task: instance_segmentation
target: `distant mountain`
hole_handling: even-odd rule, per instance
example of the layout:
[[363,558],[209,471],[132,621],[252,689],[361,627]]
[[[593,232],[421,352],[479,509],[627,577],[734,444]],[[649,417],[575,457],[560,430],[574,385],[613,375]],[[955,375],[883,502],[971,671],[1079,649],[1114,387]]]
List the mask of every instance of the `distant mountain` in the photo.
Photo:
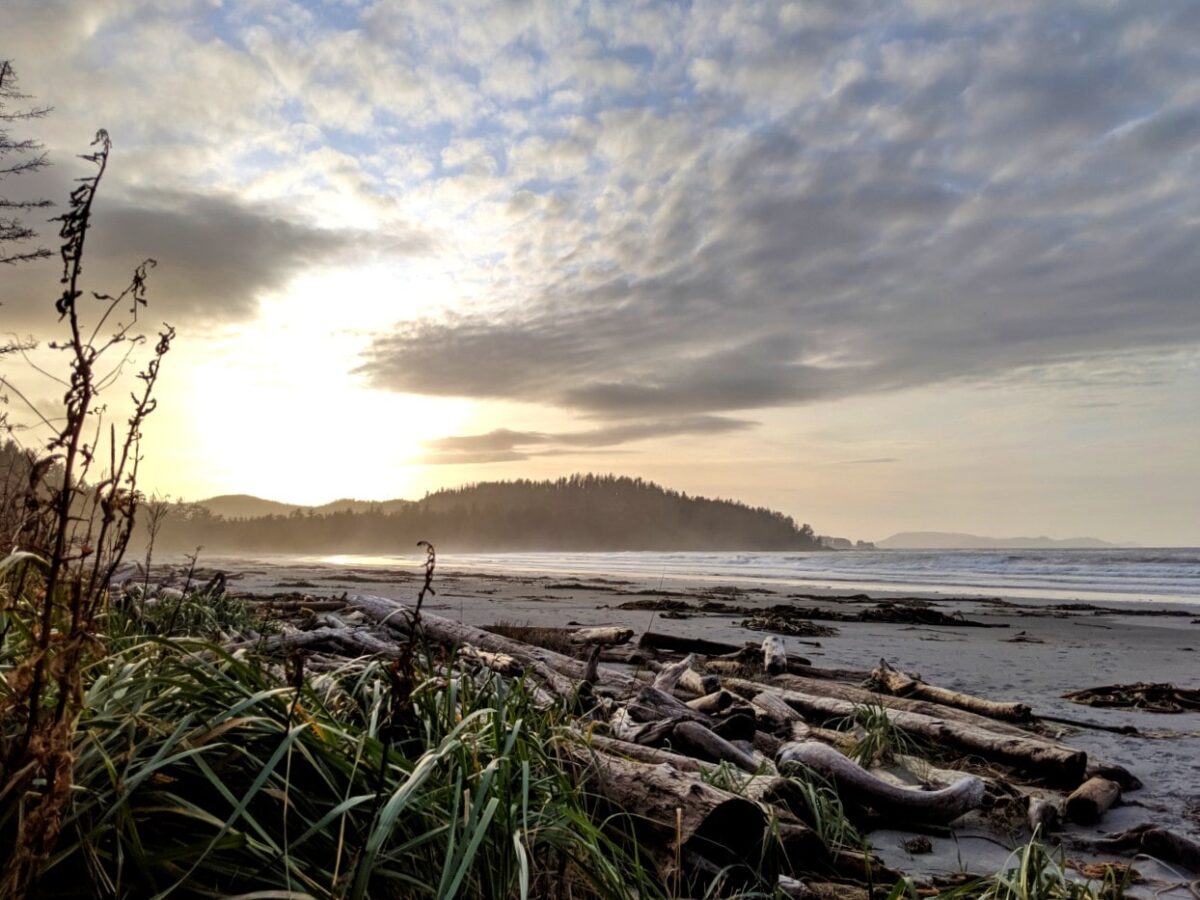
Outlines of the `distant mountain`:
[[316,515],[325,515],[336,512],[349,512],[360,513],[374,510],[391,513],[415,502],[407,500],[369,501],[350,499],[341,499],[317,506],[306,506],[279,502],[244,494],[218,496],[197,501],[190,505],[202,507],[214,516],[230,519],[253,519],[274,516],[287,516],[298,511],[306,514],[310,511]]
[[582,474],[551,481],[486,482],[433,493],[418,501],[394,500],[382,502],[340,500],[313,508],[241,495],[225,496],[177,506],[155,543],[160,549],[204,547],[211,551],[307,553],[391,553],[407,551],[424,538],[445,551],[543,550],[602,551],[625,550],[800,550],[821,549],[812,528],[776,511],[728,500],[695,497],[635,478]]
[[902,532],[875,543],[879,549],[908,550],[975,549],[1101,549],[1119,546],[1096,538],[1084,537],[1061,539],[1053,539],[1045,536],[1035,537],[998,538],[951,532]]
[[222,495],[198,501],[194,504],[207,510],[213,515],[228,519],[257,518],[275,515],[288,515],[301,507],[260,498],[244,494],[234,494],[232,495]]

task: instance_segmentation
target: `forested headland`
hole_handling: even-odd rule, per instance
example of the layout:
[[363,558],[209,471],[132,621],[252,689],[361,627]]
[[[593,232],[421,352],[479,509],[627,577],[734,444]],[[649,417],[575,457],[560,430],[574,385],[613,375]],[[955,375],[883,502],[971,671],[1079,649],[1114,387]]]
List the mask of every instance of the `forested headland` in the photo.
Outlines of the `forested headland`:
[[431,493],[419,501],[367,505],[349,501],[312,510],[296,509],[285,515],[238,518],[216,515],[203,502],[168,506],[155,542],[157,550],[186,551],[202,546],[207,551],[330,553],[384,553],[410,549],[420,539],[435,540],[439,548],[458,551],[777,550],[820,549],[812,529],[779,512],[734,501],[690,496],[641,479],[588,474],[547,481],[518,480],[480,483]]

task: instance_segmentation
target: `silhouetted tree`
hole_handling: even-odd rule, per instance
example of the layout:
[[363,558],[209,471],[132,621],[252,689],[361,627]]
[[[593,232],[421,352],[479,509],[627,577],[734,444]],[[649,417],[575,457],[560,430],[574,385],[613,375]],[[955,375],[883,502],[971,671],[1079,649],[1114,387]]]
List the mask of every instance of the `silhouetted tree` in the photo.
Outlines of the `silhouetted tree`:
[[[10,132],[10,123],[44,117],[50,110],[46,107],[28,107],[12,109],[10,104],[23,102],[29,98],[17,89],[16,75],[9,60],[0,60],[0,179],[27,174],[40,170],[48,164],[46,155],[41,144],[34,140],[14,138]],[[31,210],[45,208],[52,205],[49,200],[12,200],[0,194],[0,263],[11,264],[50,256],[51,251],[43,247],[29,249],[21,246],[36,236],[36,232],[25,224],[24,215]]]

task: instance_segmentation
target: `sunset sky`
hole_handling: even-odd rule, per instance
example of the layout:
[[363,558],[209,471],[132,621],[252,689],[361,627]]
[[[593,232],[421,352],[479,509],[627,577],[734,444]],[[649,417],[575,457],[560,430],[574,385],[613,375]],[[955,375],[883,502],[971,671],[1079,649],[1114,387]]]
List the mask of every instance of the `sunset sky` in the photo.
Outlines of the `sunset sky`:
[[[915,529],[1200,545],[1200,6],[1197,2],[871,2],[514,2],[4,0],[0,45],[32,99],[54,111],[18,132],[44,141],[54,166],[0,193],[64,199],[95,129],[108,128],[115,148],[90,239],[89,288],[114,290],[142,257],[155,257],[150,315],[179,329],[145,447],[143,487],[184,499],[236,492],[293,502],[404,497],[470,481],[594,471],[644,476],[678,489],[776,507],[826,533],[872,540]],[[0,270],[2,331],[49,337],[58,287],[54,262]],[[52,405],[56,386],[12,370],[39,400]]]

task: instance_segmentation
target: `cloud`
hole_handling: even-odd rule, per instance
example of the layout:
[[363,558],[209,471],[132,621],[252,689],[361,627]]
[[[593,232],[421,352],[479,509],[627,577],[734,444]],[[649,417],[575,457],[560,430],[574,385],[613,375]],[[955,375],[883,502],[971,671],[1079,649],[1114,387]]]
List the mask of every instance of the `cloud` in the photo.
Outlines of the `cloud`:
[[[1200,342],[1196,284],[1200,284],[1200,198],[1193,138],[1200,113],[1182,34],[1200,24],[1184,3],[1165,3],[1154,15],[1135,4],[1077,5],[1053,12],[1032,5],[881,7],[871,25],[855,10],[827,3],[798,18],[782,6],[710,8],[698,2],[682,25],[680,45],[654,45],[634,103],[621,91],[591,90],[584,120],[560,119],[514,146],[510,211],[522,224],[496,258],[488,311],[410,319],[377,336],[358,369],[377,387],[428,394],[533,401],[615,421],[662,415],[712,415],[965,380],[994,383],[1068,363],[1085,372],[1111,354],[1159,352]],[[537,179],[566,183],[557,195]]]
[[[431,464],[451,464],[505,462],[528,459],[537,456],[565,455],[596,448],[609,448],[646,439],[687,435],[715,435],[740,431],[753,427],[756,423],[746,420],[715,416],[687,416],[673,418],[632,422],[571,432],[542,433],[499,429],[479,434],[447,436],[427,443],[429,452],[422,461]],[[614,451],[606,449],[606,454]]]
[[[292,277],[306,268],[362,259],[364,255],[379,253],[401,256],[427,252],[433,244],[429,236],[412,229],[390,234],[318,227],[289,218],[277,210],[247,204],[228,196],[147,191],[133,199],[108,199],[102,183],[86,248],[86,289],[114,292],[128,282],[134,267],[146,257],[158,260],[148,285],[154,318],[196,326],[243,321],[254,318],[259,295],[283,288]],[[56,261],[7,272],[0,298],[12,323],[45,322],[46,310],[57,294]],[[41,243],[53,243],[47,228]]]
[[[372,255],[428,254],[439,278],[422,287],[452,295],[443,306],[406,305],[398,285],[397,326],[377,335],[357,367],[371,385],[401,392],[543,403],[614,429],[655,419],[706,417],[963,380],[1003,384],[1069,365],[1083,382],[1110,356],[1199,344],[1200,190],[1195,148],[1200,119],[1193,50],[1200,14],[1188,1],[961,5],[932,0],[668,5],[652,2],[411,4],[398,0],[319,7],[269,0],[247,7],[58,1],[53,17],[32,0],[18,0],[11,23],[18,43],[46,48],[52,18],[68,19],[62,54],[31,54],[23,86],[58,109],[46,137],[60,149],[81,120],[101,115],[132,162],[97,222],[93,275],[108,288],[145,254],[161,260],[151,290],[164,318],[240,322],[255,316],[255,297],[283,287],[296,270]],[[527,441],[437,453],[550,453],[584,445],[522,433]]]

